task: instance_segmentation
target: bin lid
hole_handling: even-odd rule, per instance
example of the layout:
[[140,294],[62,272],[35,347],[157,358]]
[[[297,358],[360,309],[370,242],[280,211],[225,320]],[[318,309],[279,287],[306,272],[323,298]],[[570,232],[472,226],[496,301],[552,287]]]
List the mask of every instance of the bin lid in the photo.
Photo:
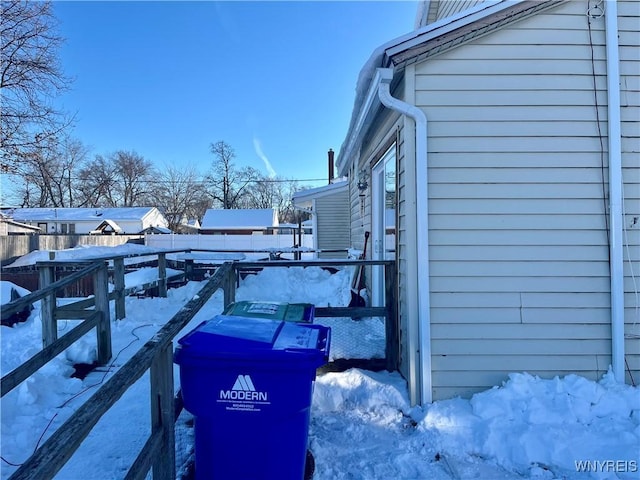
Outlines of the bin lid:
[[251,360],[270,359],[277,359],[294,356],[320,360],[324,363],[328,357],[330,328],[321,325],[302,323],[297,323],[253,317],[243,317],[227,315],[220,315],[203,322],[179,340],[175,358],[176,363],[183,363],[190,358],[242,358]]
[[267,318],[275,320],[283,320],[297,322],[312,322],[314,318],[314,305],[307,303],[293,303],[279,302],[257,301],[241,301],[230,304],[222,314],[229,315],[248,317]]

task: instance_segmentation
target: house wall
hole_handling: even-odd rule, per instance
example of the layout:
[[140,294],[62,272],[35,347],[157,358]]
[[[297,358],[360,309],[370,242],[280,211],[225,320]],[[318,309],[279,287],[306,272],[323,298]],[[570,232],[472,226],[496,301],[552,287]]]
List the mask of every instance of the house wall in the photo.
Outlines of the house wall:
[[[546,377],[574,373],[596,380],[606,372],[611,360],[611,339],[606,206],[602,199],[606,183],[607,110],[604,18],[592,20],[593,66],[585,1],[572,1],[524,20],[416,65],[416,103],[425,110],[429,123],[429,205],[433,390],[434,399],[473,393],[501,383],[511,371],[525,371]],[[638,3],[631,1],[619,2],[622,89],[623,153],[626,239],[630,244],[625,251],[626,358],[635,379],[640,378],[639,339],[630,336],[640,334],[636,290],[631,274],[640,272],[640,190],[638,121],[639,109]],[[600,127],[594,104],[594,80],[597,87]],[[400,216],[400,242],[404,226]]]
[[[75,224],[75,234],[81,235],[85,235],[96,229],[101,224],[104,219],[98,219],[100,220],[82,221],[78,221],[68,220],[56,222],[54,221],[25,221],[23,223],[37,227],[39,223],[47,223],[47,234],[61,234],[62,230],[62,224]],[[143,222],[140,220],[114,220],[123,230],[123,234],[136,234],[143,230]]]
[[[131,235],[132,234],[136,234],[140,232],[149,226],[152,226],[149,224],[148,226],[145,221],[139,220],[121,220],[111,219],[122,229],[122,233]],[[83,231],[79,233],[84,233]]]
[[429,23],[449,17],[486,1],[487,0],[432,0],[434,3]]
[[[159,209],[154,207],[150,210],[148,214],[143,217],[142,222],[142,227],[138,232],[149,227],[163,227],[168,228],[168,222],[165,216],[161,213]],[[127,233],[133,233],[128,231],[127,231]]]
[[346,250],[351,247],[351,239],[349,234],[350,228],[349,195],[348,189],[343,189],[337,192],[317,198],[314,203],[314,208],[317,221],[316,226],[317,244],[319,249],[344,249],[344,252],[333,252],[319,253],[318,258],[346,258],[347,255]]

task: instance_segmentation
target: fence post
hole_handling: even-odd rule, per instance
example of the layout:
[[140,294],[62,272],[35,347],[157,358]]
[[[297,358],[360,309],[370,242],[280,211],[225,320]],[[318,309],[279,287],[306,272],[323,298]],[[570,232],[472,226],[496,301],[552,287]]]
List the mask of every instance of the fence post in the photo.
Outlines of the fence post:
[[102,267],[96,271],[93,277],[94,285],[95,310],[101,313],[100,319],[96,328],[97,332],[97,336],[98,364],[103,365],[107,363],[112,356],[111,335],[108,283],[108,275],[107,264],[103,263]]
[[156,354],[151,364],[150,371],[151,393],[151,420],[152,436],[159,432],[163,436],[160,450],[155,456],[155,460],[152,467],[154,480],[175,480],[175,437],[173,363],[172,356],[173,350],[171,341],[165,347]]
[[158,253],[158,268],[159,284],[158,282],[159,297],[167,297],[167,286],[166,263],[166,253]]
[[235,293],[236,287],[235,272],[236,272],[235,268],[231,268],[225,279],[223,283],[224,303],[224,308],[225,308],[232,303],[235,302]]
[[397,314],[397,291],[396,262],[384,265],[385,291],[387,314],[385,321],[385,328],[386,340],[385,355],[387,362],[387,371],[393,371],[397,370],[399,357],[399,340]]
[[[57,340],[57,323],[55,318],[56,300],[56,292],[52,291],[51,293],[42,299],[41,313],[42,331],[42,337],[43,347],[47,347]],[[55,266],[39,266],[39,289],[44,289],[55,281]]]
[[124,259],[120,257],[114,259],[114,281],[115,303],[115,316],[116,320],[120,320],[126,317],[124,292],[125,288],[125,280],[124,278],[125,274]]
[[185,269],[185,280],[189,281],[193,280],[194,270],[194,260],[192,259],[185,259],[184,267]]

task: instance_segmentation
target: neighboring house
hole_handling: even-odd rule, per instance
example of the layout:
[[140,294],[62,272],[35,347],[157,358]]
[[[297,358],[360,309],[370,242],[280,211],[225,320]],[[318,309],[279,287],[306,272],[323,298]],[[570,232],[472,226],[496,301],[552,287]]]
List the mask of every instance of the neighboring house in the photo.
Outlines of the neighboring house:
[[[640,5],[637,1],[593,2],[583,1],[490,1],[459,12],[468,2],[424,2],[419,12],[420,28],[377,49],[361,72],[351,124],[337,162],[338,175],[348,175],[351,183],[351,235],[355,241],[369,228],[374,242],[384,242],[389,207],[396,208],[398,274],[401,372],[408,380],[412,404],[470,394],[504,382],[509,372],[524,371],[547,378],[572,373],[598,380],[611,365],[618,381],[640,378],[640,327],[637,280],[640,276],[640,62]],[[374,302],[380,303],[383,293],[379,281],[370,285]],[[363,202],[359,202],[357,184],[368,184]],[[378,259],[385,248],[371,251]]]
[[343,180],[320,187],[295,192],[292,198],[294,206],[311,214],[312,228],[314,235],[313,249],[326,251],[317,253],[319,258],[346,258],[347,250],[351,247],[350,230],[349,181]]
[[200,233],[201,227],[200,222],[196,219],[184,219],[177,227],[177,233],[186,234],[196,234]]
[[40,228],[17,222],[8,217],[4,214],[0,212],[0,236],[15,235],[26,235],[40,233]]
[[279,224],[277,210],[275,209],[208,209],[205,213],[201,225],[200,230],[202,234],[252,235],[261,234],[274,234]]
[[6,209],[3,213],[15,221],[39,228],[41,234],[94,234],[98,233],[115,234],[138,234],[145,229],[151,227],[167,227],[167,221],[163,214],[155,207],[123,207],[119,208],[24,208]]

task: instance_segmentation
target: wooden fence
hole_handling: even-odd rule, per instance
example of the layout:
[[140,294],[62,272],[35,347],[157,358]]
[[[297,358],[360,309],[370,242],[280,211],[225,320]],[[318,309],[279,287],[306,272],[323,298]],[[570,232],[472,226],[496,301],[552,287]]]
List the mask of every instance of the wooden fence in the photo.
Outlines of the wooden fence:
[[[397,366],[396,274],[394,261],[373,261],[347,260],[343,261],[280,261],[251,263],[227,262],[219,266],[195,297],[181,308],[179,312],[170,320],[42,445],[14,473],[9,480],[50,479],[63,467],[100,419],[129,388],[149,370],[151,387],[151,434],[125,476],[125,480],[145,479],[151,469],[154,479],[175,479],[175,421],[182,407],[174,391],[173,366],[173,339],[192,319],[217,290],[223,289],[225,307],[235,300],[236,281],[241,271],[259,268],[321,266],[343,267],[353,265],[384,265],[386,280],[386,307],[334,307],[316,308],[316,317],[343,316],[357,318],[368,316],[380,316],[386,319],[387,336],[386,369],[395,370]],[[52,283],[40,290],[2,307],[2,315],[18,311],[38,300],[43,300],[43,316],[51,316],[52,322],[43,320],[43,340],[51,343],[30,360],[2,378],[2,397],[91,328],[96,327],[99,341],[99,362],[106,363],[111,355],[109,316],[109,296],[105,287],[107,271],[105,261],[95,261],[69,277]],[[52,292],[86,275],[94,275],[96,286],[96,298],[84,300],[72,307],[57,308]],[[57,340],[54,321],[62,315],[73,315],[84,320],[81,324]],[[43,283],[52,280],[52,265],[44,264],[41,271]]]
[[115,246],[131,242],[144,244],[144,235],[54,235],[34,234],[32,235],[4,235],[0,236],[0,264],[5,265],[9,264],[17,258],[36,250],[59,250],[71,248],[81,245],[108,246]]
[[[111,346],[110,323],[106,262],[95,262],[89,264],[81,270],[61,280],[53,281],[53,271],[50,267],[46,267],[41,270],[41,279],[43,288],[8,304],[3,305],[0,314],[3,320],[31,305],[37,301],[42,300],[41,312],[43,349],[19,367],[2,377],[0,384],[0,396],[4,396],[22,382],[88,332],[95,327],[97,334],[98,364],[106,364],[112,355]],[[96,295],[91,299],[94,310],[78,310],[75,316],[65,318],[80,318],[84,320],[58,340],[57,335],[57,319],[64,319],[64,315],[57,315],[56,300],[56,291],[91,274],[96,284]]]

